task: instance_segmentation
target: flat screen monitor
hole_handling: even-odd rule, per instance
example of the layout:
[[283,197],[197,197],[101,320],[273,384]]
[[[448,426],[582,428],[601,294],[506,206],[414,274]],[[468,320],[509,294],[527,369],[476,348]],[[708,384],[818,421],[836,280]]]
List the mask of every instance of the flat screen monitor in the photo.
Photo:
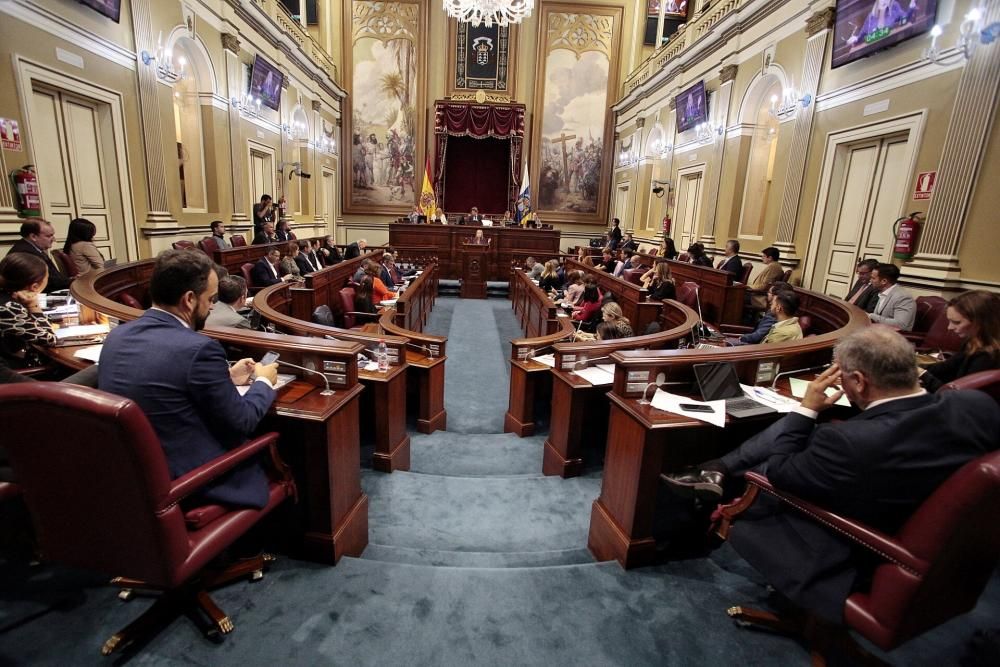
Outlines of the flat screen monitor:
[[936,19],[938,0],[837,0],[833,50],[831,67],[836,68],[895,45],[924,33],[932,28]]
[[677,130],[678,133],[684,132],[708,121],[708,107],[706,90],[704,81],[702,80],[679,94],[675,99],[675,110]]
[[[674,19],[680,18],[682,19],[686,18],[688,9],[689,0],[661,0],[665,3],[664,12],[665,18]],[[660,0],[647,0],[647,16],[659,18]]]
[[249,92],[251,96],[259,99],[262,105],[276,111],[279,110],[283,79],[282,73],[258,54],[255,58],[251,72]]
[[79,2],[93,9],[117,23],[120,22],[121,4],[121,0],[79,0]]

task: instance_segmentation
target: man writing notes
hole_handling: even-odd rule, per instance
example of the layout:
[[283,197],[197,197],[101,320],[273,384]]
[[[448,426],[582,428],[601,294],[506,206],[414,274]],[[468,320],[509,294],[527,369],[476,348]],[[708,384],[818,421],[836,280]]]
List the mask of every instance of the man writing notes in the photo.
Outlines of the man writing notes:
[[[221,343],[199,333],[206,320],[218,289],[218,278],[213,263],[202,252],[166,251],[157,258],[149,286],[153,306],[139,318],[113,329],[104,343],[99,366],[99,389],[133,399],[147,416],[164,449],[171,477],[175,479],[239,445],[251,434],[274,400],[278,365],[263,366],[245,358],[230,367]],[[211,483],[199,496],[199,500],[240,507],[262,508],[268,500],[268,482],[262,466],[251,460]],[[238,393],[236,385],[251,384],[245,395]]]
[[900,274],[900,270],[896,265],[884,262],[871,271],[871,284],[879,292],[878,301],[873,311],[869,315],[871,321],[897,327],[904,331],[912,330],[916,315],[916,301],[910,293],[897,284]]
[[[929,395],[919,386],[913,348],[896,330],[874,325],[848,336],[835,347],[835,363],[810,384],[798,408],[722,458],[701,464],[700,470],[665,477],[673,489],[705,494],[717,501],[727,476],[740,476],[751,469],[761,473],[777,488],[893,535],[935,489],[964,464],[997,448],[1000,443],[1000,414],[992,398],[977,391],[952,391]],[[794,603],[836,623],[840,621],[845,600],[866,573],[866,567],[854,555],[849,541],[791,509],[764,493],[733,527],[728,542],[771,583]],[[862,413],[844,421],[816,424],[817,414],[834,404],[844,394]]]

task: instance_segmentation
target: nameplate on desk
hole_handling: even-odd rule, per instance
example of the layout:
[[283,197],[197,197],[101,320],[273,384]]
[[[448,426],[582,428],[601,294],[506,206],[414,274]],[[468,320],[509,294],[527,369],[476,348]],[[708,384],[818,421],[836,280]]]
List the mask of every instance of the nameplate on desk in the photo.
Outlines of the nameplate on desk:
[[647,371],[629,371],[627,374],[627,382],[631,383],[640,382],[648,382],[650,373],[647,369]]
[[334,373],[346,373],[346,363],[341,361],[323,360],[323,371]]
[[648,383],[644,382],[637,383],[626,383],[626,394],[639,393],[644,392],[647,388]]
[[332,385],[336,385],[345,386],[347,383],[347,376],[343,374],[338,374],[324,373],[324,375],[330,383]]
[[576,365],[577,355],[571,354],[563,355],[561,362],[561,370],[565,370],[572,371]]

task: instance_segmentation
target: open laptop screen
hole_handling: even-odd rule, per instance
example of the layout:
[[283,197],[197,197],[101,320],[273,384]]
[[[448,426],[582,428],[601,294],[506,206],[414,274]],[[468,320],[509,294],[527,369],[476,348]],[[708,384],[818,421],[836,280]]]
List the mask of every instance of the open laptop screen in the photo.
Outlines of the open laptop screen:
[[704,364],[695,364],[693,367],[696,378],[703,400],[707,401],[734,398],[740,398],[744,396],[733,363],[706,363]]

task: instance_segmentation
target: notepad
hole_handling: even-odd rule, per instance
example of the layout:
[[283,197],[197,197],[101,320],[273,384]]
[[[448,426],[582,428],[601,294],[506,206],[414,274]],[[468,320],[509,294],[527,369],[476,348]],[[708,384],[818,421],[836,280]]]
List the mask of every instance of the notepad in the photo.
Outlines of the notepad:
[[[796,378],[790,378],[791,394],[797,398],[804,398],[809,382]],[[835,403],[835,405],[850,407],[850,402],[844,394]],[[830,387],[824,392],[828,396],[832,396],[839,390]]]
[[614,377],[614,365],[597,365],[574,371],[576,375],[586,380],[596,386],[612,384]]
[[79,349],[74,352],[74,357],[89,361],[95,364],[99,362],[99,358],[103,347],[103,345],[94,345]]
[[82,325],[62,327],[56,330],[55,333],[58,340],[63,340],[73,338],[80,338],[97,336],[108,333],[110,329],[107,324],[94,324],[92,325]]

